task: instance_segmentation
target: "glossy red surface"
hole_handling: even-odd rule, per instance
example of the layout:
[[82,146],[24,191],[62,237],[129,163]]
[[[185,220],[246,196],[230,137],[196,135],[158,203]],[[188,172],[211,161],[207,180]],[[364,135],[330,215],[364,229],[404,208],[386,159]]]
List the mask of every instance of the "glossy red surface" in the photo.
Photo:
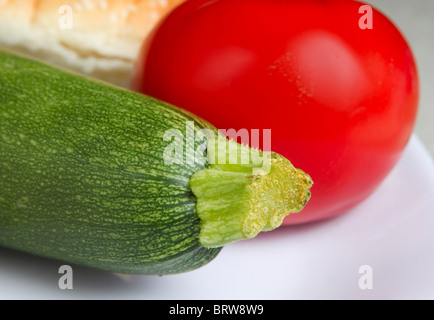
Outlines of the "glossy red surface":
[[313,179],[312,198],[302,212],[288,216],[283,223],[287,225],[309,222],[340,214],[361,202],[377,188],[396,163],[410,137],[416,118],[419,88],[416,66],[411,50],[399,30],[383,15],[374,9],[372,15],[372,29],[362,29],[366,12],[358,12],[363,3],[346,0],[189,0],[175,10],[156,28],[143,47],[134,78],[132,88],[186,109],[206,119],[220,129],[272,129],[271,149],[285,156],[297,167],[308,173]]

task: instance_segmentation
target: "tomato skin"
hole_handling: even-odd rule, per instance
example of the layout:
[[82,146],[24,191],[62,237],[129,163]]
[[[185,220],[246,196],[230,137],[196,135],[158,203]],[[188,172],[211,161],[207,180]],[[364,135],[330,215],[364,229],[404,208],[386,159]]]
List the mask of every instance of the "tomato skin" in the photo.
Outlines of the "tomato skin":
[[143,45],[132,84],[133,89],[186,109],[211,122],[219,129],[272,129],[271,149],[285,156],[297,167],[308,173],[314,181],[311,199],[302,212],[288,216],[283,225],[289,225],[315,221],[343,213],[361,202],[377,188],[397,162],[411,135],[416,118],[419,93],[417,69],[411,50],[399,30],[383,15],[373,8],[373,29],[360,29],[359,20],[364,15],[358,12],[363,3],[346,0],[190,0],[177,8],[163,20]]

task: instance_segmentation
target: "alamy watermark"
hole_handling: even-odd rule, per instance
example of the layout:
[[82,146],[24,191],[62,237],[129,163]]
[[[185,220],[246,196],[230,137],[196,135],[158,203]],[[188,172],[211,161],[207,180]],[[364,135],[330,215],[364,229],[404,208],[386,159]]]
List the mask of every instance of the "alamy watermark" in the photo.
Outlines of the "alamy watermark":
[[71,266],[67,265],[63,265],[59,267],[58,273],[63,275],[59,277],[58,283],[59,289],[63,290],[67,289],[72,290],[73,288],[73,271]]
[[[259,150],[261,132],[262,134],[262,149],[267,151],[271,150],[271,129],[265,129],[261,130],[257,129],[248,130],[244,129],[237,130],[233,129],[223,129],[219,130],[222,135],[218,135],[214,131],[204,128],[195,131],[194,121],[186,121],[185,134],[180,129],[170,129],[164,132],[163,140],[170,143],[166,147],[163,153],[163,160],[166,165],[181,164],[193,165],[198,164],[236,164],[251,165],[255,166],[254,173],[262,172],[266,174],[270,169],[271,157],[270,152],[263,152]],[[236,142],[240,140],[240,144],[231,143],[226,137]],[[247,148],[250,144],[253,148]]]
[[63,30],[68,29],[72,29],[73,27],[73,10],[71,6],[67,5],[63,5],[59,7],[58,12],[61,15],[58,21],[58,24],[59,28]]
[[372,290],[373,288],[373,270],[372,266],[368,265],[363,265],[359,267],[358,271],[361,275],[358,282],[359,288],[362,290]]
[[363,14],[364,15],[359,18],[359,28],[363,30],[366,29],[373,29],[373,10],[371,6],[369,5],[363,5],[359,7],[359,14]]

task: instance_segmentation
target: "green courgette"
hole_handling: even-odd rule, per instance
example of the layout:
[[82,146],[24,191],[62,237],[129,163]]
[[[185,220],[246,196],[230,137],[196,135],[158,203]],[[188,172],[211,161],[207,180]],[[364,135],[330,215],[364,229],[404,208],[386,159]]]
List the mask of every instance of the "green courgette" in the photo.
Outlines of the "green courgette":
[[[292,166],[285,158],[274,153],[256,153],[270,162],[265,172],[262,164],[238,161],[253,150],[220,137],[217,129],[203,119],[155,99],[56,68],[34,60],[0,51],[0,245],[38,255],[63,261],[121,273],[155,274],[160,275],[184,272],[198,268],[212,260],[226,243],[256,236],[257,232],[270,230],[280,225],[284,216],[301,210],[310,197],[309,189],[312,183],[308,175]],[[215,154],[236,147],[236,162],[222,163]],[[181,149],[183,154],[170,164],[166,161],[168,149],[172,154]],[[189,140],[191,133],[199,135],[200,139]],[[179,133],[167,140],[167,132]],[[196,161],[202,154],[204,161]]]

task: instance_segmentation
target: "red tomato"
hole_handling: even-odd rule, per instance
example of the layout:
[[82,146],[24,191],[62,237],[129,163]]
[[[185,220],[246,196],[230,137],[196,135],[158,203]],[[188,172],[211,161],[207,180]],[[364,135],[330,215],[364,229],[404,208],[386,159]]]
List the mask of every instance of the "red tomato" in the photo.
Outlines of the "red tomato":
[[271,149],[285,156],[296,166],[308,173],[314,181],[311,199],[302,212],[288,216],[283,222],[287,225],[313,221],[341,214],[367,198],[379,185],[396,163],[410,137],[416,119],[419,90],[417,71],[411,50],[402,35],[388,19],[374,8],[372,12],[360,2],[344,0],[189,0],[169,14],[155,30],[143,46],[133,81],[132,88],[188,110],[206,119],[220,129],[271,129]]

